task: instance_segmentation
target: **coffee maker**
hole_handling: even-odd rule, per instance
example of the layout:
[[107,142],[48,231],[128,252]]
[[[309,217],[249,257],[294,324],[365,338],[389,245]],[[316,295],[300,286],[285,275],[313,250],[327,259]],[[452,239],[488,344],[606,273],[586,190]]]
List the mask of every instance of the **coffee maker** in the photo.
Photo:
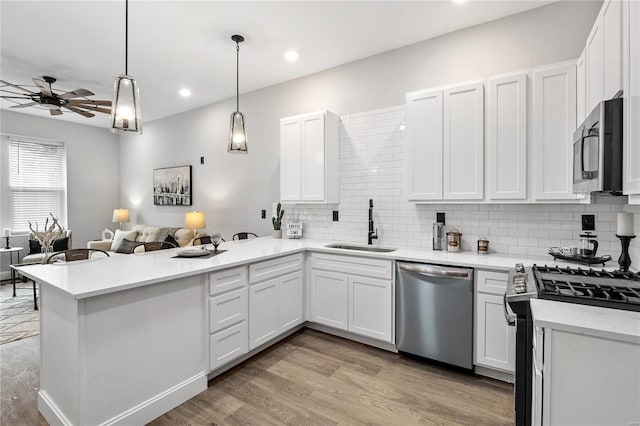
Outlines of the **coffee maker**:
[[579,253],[581,257],[587,258],[591,258],[595,257],[597,252],[598,246],[597,235],[587,231],[580,235],[580,246]]

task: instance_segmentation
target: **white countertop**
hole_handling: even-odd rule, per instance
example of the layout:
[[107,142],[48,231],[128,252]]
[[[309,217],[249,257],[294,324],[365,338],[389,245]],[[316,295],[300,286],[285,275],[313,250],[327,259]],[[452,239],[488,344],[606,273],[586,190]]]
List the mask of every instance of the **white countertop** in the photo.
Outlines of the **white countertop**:
[[138,287],[168,280],[217,270],[308,250],[374,258],[444,264],[505,271],[514,267],[516,263],[522,263],[526,266],[534,263],[547,264],[570,265],[566,262],[555,262],[551,257],[537,258],[520,256],[516,257],[494,254],[479,255],[473,252],[452,253],[425,249],[400,248],[395,251],[386,253],[368,252],[329,248],[324,247],[331,242],[305,239],[274,239],[270,237],[222,243],[220,249],[227,252],[206,259],[196,258],[173,258],[179,249],[163,250],[140,254],[121,255],[115,254],[108,258],[49,265],[29,265],[16,268],[24,275],[39,282],[53,286],[67,293],[76,299],[80,299]]
[[554,301],[537,299],[531,299],[530,305],[535,325],[570,332],[628,342],[640,345],[640,312],[629,311]]

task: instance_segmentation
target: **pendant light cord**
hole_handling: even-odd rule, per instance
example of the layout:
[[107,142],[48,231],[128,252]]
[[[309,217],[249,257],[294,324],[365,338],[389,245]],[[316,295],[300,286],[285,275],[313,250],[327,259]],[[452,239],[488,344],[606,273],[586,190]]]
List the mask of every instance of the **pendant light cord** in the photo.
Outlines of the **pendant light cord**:
[[236,48],[237,56],[236,78],[237,86],[236,94],[237,94],[236,98],[237,102],[237,106],[236,110],[238,113],[239,109],[239,42],[236,42],[237,46]]
[[125,0],[125,75],[128,75],[128,0]]

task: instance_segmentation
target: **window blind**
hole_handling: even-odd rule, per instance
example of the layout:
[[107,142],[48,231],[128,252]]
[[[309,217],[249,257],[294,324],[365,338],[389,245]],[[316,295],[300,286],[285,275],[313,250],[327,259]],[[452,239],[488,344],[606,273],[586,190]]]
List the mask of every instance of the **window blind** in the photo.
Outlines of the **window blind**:
[[65,148],[63,143],[49,142],[36,142],[11,138],[9,144],[9,176],[10,198],[10,215],[12,232],[18,233],[28,231],[28,222],[37,222],[41,231],[50,212],[58,218],[61,225],[66,226],[66,165]]

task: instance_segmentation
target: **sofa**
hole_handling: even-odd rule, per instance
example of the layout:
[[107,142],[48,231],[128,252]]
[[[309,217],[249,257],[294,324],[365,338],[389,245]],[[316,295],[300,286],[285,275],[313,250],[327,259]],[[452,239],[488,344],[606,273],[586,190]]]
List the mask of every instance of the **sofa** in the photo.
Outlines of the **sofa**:
[[[86,248],[102,250],[109,252],[126,253],[131,253],[135,244],[131,245],[126,244],[130,242],[140,243],[166,241],[172,241],[169,237],[173,238],[179,247],[183,247],[192,245],[195,238],[199,238],[203,234],[198,234],[194,239],[194,231],[190,229],[170,227],[162,227],[146,225],[135,225],[131,230],[123,230],[117,229],[112,240],[89,241]],[[122,246],[124,241],[126,247]]]
[[[30,252],[22,258],[21,262],[22,264],[41,263],[45,257],[45,253],[39,252],[34,251],[31,246],[31,242],[35,240],[35,235],[30,232],[29,237]],[[72,230],[64,230],[61,239],[66,239],[65,245],[61,248],[57,248],[56,242],[54,242],[54,249],[62,250],[63,249],[72,249]]]

